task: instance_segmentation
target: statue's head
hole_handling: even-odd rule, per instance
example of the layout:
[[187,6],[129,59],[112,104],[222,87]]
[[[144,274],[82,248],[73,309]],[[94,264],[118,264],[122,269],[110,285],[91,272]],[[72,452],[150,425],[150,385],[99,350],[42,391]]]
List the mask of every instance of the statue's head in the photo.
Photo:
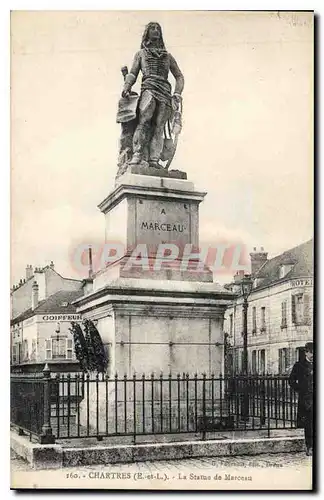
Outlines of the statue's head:
[[154,45],[158,47],[158,48],[165,49],[165,47],[162,34],[162,29],[159,23],[155,22],[150,22],[146,27],[144,31],[142,39],[141,48],[145,48],[144,47],[151,42],[154,42]]

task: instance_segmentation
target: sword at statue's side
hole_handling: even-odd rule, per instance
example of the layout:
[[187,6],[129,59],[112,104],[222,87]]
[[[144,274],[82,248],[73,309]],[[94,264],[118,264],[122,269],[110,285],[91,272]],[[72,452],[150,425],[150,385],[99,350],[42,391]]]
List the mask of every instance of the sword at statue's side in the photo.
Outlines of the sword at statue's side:
[[183,106],[182,99],[179,103],[179,109],[175,111],[172,126],[172,131],[174,135],[173,144],[173,150],[171,156],[168,161],[165,167],[163,167],[167,170],[168,170],[174,157],[176,150],[178,141],[178,137],[182,129],[182,116]]

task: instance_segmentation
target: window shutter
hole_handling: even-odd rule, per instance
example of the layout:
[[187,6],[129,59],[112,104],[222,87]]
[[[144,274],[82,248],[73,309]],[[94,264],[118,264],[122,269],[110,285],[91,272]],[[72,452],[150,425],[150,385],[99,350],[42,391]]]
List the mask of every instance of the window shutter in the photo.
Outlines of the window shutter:
[[306,292],[304,295],[304,311],[303,309],[304,317],[304,324],[307,325],[311,325],[310,305],[310,297]]
[[23,343],[23,360],[26,361],[29,359],[29,350],[28,341],[26,338]]
[[14,345],[12,347],[12,363],[16,363],[17,361],[17,347],[18,346]]
[[281,316],[282,314],[281,323],[281,327],[287,327],[287,302],[285,301],[281,303]]
[[281,305],[281,325],[283,328],[284,324],[284,302],[282,302]]
[[66,359],[72,359],[73,355],[72,357],[72,339],[66,339]]
[[291,305],[292,317],[292,323],[295,324],[296,324],[296,306],[295,295],[292,295],[291,299],[292,299]]
[[237,349],[235,349],[234,354],[234,372],[237,373],[238,371],[238,353]]
[[287,368],[290,372],[295,362],[295,349],[293,348],[288,348],[288,355]]
[[46,341],[45,339],[45,358],[48,359],[52,359],[52,343],[51,339],[47,339]]
[[252,373],[255,374],[256,372],[256,350],[253,350],[252,353]]

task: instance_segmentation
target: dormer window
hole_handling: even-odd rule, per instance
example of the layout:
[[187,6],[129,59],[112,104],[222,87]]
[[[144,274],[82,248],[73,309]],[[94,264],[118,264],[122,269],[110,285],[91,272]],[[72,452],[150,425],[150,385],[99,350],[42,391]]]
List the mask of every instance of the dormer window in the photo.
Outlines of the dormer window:
[[264,280],[264,278],[255,278],[253,282],[253,288],[256,288],[261,285]]
[[62,307],[67,307],[68,306],[68,302],[63,302],[62,305]]
[[293,266],[293,264],[282,264],[279,269],[279,279],[281,279],[285,277],[291,270]]

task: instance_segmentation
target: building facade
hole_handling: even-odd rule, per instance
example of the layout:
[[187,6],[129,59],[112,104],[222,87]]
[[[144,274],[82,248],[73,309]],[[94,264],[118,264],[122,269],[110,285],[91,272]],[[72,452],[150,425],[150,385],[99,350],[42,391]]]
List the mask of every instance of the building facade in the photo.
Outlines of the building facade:
[[79,367],[74,352],[73,339],[69,329],[72,321],[81,322],[81,316],[76,313],[76,307],[71,303],[82,295],[82,282],[63,277],[54,270],[54,266],[51,262],[51,265],[33,270],[31,266],[27,266],[25,279],[20,281],[20,285],[13,287],[11,294],[11,364],[13,369],[19,368],[23,371],[40,371],[46,363],[52,364],[51,370],[74,370]]
[[[313,239],[271,259],[267,259],[267,253],[262,250],[258,253],[255,248],[251,255],[251,271],[252,289],[248,297],[247,323],[248,367],[250,373],[262,373],[285,374],[289,373],[295,361],[303,355],[303,347],[307,341],[313,341]],[[243,350],[243,300],[240,283],[242,279],[242,274],[237,274],[234,278],[234,282],[227,286],[238,295],[226,312],[224,326],[224,330],[226,341],[226,370],[230,373],[238,373],[242,372]]]

